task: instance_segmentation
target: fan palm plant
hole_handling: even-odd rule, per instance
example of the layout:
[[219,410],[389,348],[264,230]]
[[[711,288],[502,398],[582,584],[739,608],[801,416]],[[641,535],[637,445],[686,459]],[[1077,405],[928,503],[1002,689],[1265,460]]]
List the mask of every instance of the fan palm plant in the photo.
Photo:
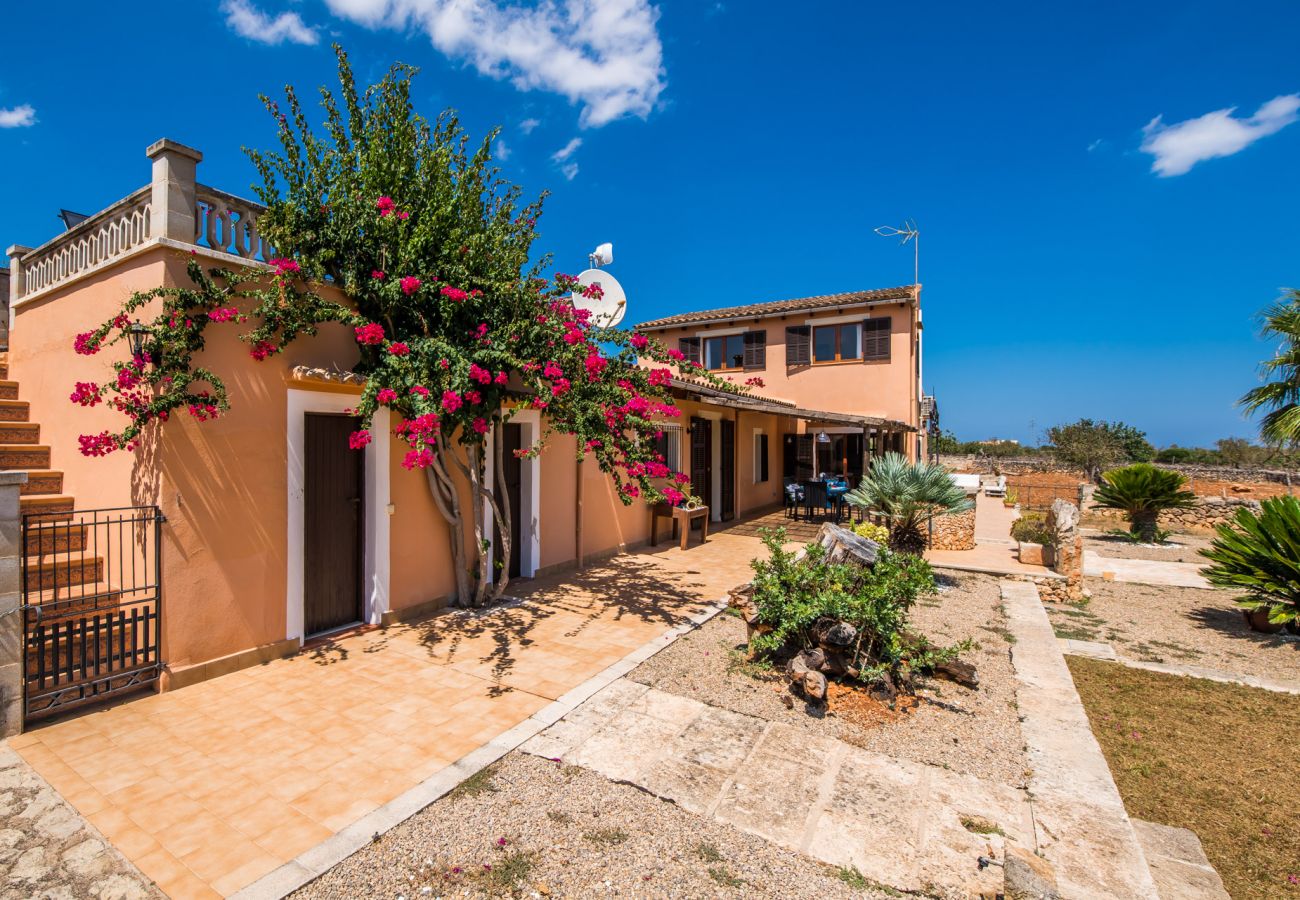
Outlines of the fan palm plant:
[[1264,409],[1268,410],[1261,422],[1260,432],[1266,443],[1282,446],[1294,446],[1300,442],[1300,290],[1291,290],[1284,298],[1264,313],[1262,335],[1266,339],[1278,339],[1280,343],[1275,356],[1261,364],[1261,375],[1265,378],[1276,378],[1249,391],[1239,402],[1250,413]]
[[1125,511],[1130,523],[1130,532],[1144,542],[1153,543],[1157,540],[1159,514],[1165,510],[1192,506],[1196,495],[1184,489],[1187,479],[1178,472],[1158,468],[1148,463],[1138,463],[1104,473],[1102,485],[1096,490],[1093,499],[1097,506]]
[[1213,585],[1238,589],[1243,592],[1237,603],[1248,612],[1266,612],[1268,622],[1275,626],[1288,625],[1294,630],[1300,622],[1300,501],[1290,495],[1263,501],[1258,514],[1249,509],[1240,509],[1232,522],[1217,525],[1217,536],[1210,546],[1199,552],[1213,563],[1200,571]]
[[936,516],[963,512],[973,507],[964,490],[952,481],[948,469],[940,465],[923,461],[912,463],[899,453],[888,453],[876,460],[857,488],[845,495],[846,502],[886,518],[890,534],[889,546],[896,551],[918,554],[923,552],[927,543],[924,527]]

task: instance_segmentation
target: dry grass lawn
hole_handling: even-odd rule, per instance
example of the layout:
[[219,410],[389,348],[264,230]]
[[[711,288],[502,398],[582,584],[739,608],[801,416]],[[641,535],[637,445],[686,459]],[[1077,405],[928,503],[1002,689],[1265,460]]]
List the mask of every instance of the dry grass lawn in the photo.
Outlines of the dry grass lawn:
[[1300,897],[1300,768],[1296,764],[1296,742],[1300,732],[1300,697],[1240,686],[1149,672],[1102,661],[1066,657],[1078,690],[1131,816],[1195,831],[1234,900]]

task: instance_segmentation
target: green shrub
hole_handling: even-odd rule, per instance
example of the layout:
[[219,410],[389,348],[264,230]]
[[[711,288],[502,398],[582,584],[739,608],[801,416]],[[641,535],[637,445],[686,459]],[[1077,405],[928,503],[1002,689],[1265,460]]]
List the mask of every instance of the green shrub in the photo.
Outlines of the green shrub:
[[1232,522],[1216,526],[1217,536],[1210,546],[1199,552],[1213,563],[1200,571],[1212,584],[1241,590],[1238,605],[1247,610],[1267,610],[1271,623],[1300,623],[1300,501],[1290,495],[1262,501],[1259,514],[1240,508]]
[[885,526],[869,522],[864,522],[851,525],[851,530],[856,534],[872,541],[883,547],[888,546],[889,536],[889,529]]
[[1158,468],[1148,463],[1138,463],[1104,473],[1102,485],[1094,492],[1093,501],[1098,506],[1123,510],[1130,521],[1130,531],[1148,543],[1156,543],[1158,535],[1158,516],[1163,510],[1189,507],[1195,502],[1195,494],[1184,489],[1187,479],[1178,472]]
[[954,657],[966,644],[948,648],[934,647],[907,630],[908,614],[919,597],[935,593],[935,580],[929,563],[915,554],[892,552],[882,547],[874,567],[828,562],[820,544],[809,544],[802,559],[781,548],[785,542],[784,528],[762,533],[771,558],[754,560],[753,600],[757,607],[759,624],[770,629],[753,635],[748,649],[761,659],[790,654],[815,645],[811,630],[823,619],[851,624],[858,633],[847,664],[859,680],[870,683],[888,676],[895,681],[906,680],[913,669],[925,669]]
[[927,546],[925,527],[932,519],[944,514],[964,512],[974,506],[973,501],[967,498],[965,491],[954,483],[947,468],[924,461],[912,462],[900,454],[890,452],[876,459],[858,487],[846,494],[844,499],[849,505],[862,508],[889,520],[889,549],[920,555]]
[[1045,514],[1038,512],[1025,512],[1012,523],[1010,531],[1011,537],[1017,541],[1049,545],[1053,543],[1055,537],[1047,528]]

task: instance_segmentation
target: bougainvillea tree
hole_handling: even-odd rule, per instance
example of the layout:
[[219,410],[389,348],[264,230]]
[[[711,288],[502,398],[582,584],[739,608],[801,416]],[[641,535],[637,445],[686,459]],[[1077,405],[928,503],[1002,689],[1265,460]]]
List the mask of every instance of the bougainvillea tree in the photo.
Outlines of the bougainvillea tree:
[[[564,275],[542,278],[551,260],[531,254],[543,198],[524,204],[521,189],[503,180],[491,161],[495,131],[474,148],[453,113],[428,122],[414,111],[409,94],[414,70],[398,64],[378,84],[358,93],[346,55],[338,49],[341,91],[322,90],[325,126],[314,132],[292,88],[286,89],[287,111],[263,97],[277,124],[280,146],[276,152],[248,151],[264,182],[256,191],[267,208],[257,226],[276,252],[269,271],[189,267],[191,285],[134,294],[117,317],[76,338],[76,352],[89,354],[129,340],[139,311],[157,312],[144,326],[142,351],[113,363],[115,377],[103,384],[78,383],[71,400],[89,407],[105,401],[128,417],[121,431],[81,436],[82,452],[93,456],[136,447],[144,429],[186,413],[201,421],[219,418],[230,406],[221,377],[195,362],[206,340],[238,336],[256,361],[272,359],[291,341],[316,334],[323,323],[340,323],[355,336],[364,388],[355,411],[361,423],[349,441],[355,450],[369,445],[376,411],[386,409],[396,437],[406,443],[404,467],[423,471],[437,508],[448,526],[460,604],[476,605],[503,592],[508,581],[510,518],[500,440],[488,441],[520,408],[540,408],[547,428],[539,442],[518,452],[533,457],[551,433],[570,434],[612,479],[622,502],[681,502],[686,476],[670,471],[655,447],[662,421],[680,414],[671,401],[669,367],[720,383],[663,346],[631,331],[598,327],[571,301],[576,279]],[[499,524],[499,573],[490,572],[488,511]],[[495,452],[496,491],[487,479],[489,447]]]

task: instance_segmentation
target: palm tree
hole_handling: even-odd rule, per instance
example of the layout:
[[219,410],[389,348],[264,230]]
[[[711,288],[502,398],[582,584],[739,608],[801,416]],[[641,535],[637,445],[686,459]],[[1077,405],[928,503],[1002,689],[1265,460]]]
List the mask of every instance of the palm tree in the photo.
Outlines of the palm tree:
[[924,461],[912,463],[899,453],[888,453],[874,461],[869,472],[856,489],[844,496],[849,504],[885,517],[890,531],[889,545],[894,551],[921,554],[927,545],[925,526],[936,516],[963,512],[973,507],[964,490],[953,482],[946,467]]
[[1275,378],[1247,392],[1238,403],[1251,413],[1264,409],[1268,410],[1261,423],[1261,435],[1266,443],[1281,446],[1294,446],[1300,442],[1300,290],[1293,289],[1281,300],[1264,313],[1262,335],[1266,339],[1276,338],[1281,342],[1274,357],[1260,364],[1262,378]]
[[1189,507],[1195,500],[1195,494],[1184,489],[1187,479],[1178,472],[1158,468],[1148,463],[1138,463],[1104,473],[1102,484],[1092,497],[1097,506],[1124,510],[1129,520],[1131,533],[1147,543],[1155,543],[1158,533],[1158,516],[1164,510]]
[[1266,623],[1248,615],[1246,620],[1257,630],[1285,625],[1293,630],[1300,626],[1300,502],[1289,495],[1262,501],[1260,513],[1240,508],[1232,522],[1217,525],[1217,536],[1210,547],[1198,552],[1213,563],[1200,571],[1214,585],[1240,590],[1238,604],[1248,613],[1262,613]]

